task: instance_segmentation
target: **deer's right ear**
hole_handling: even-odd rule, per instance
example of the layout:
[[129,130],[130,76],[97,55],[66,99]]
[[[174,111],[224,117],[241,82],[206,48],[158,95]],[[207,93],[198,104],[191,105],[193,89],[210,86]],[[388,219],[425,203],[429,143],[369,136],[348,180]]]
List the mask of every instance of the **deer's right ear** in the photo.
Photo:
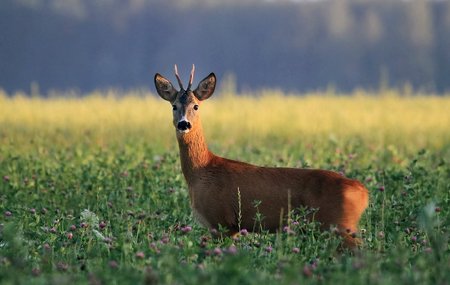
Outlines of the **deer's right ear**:
[[176,99],[177,91],[169,80],[165,78],[158,73],[156,73],[154,79],[155,85],[157,92],[162,99],[172,102]]

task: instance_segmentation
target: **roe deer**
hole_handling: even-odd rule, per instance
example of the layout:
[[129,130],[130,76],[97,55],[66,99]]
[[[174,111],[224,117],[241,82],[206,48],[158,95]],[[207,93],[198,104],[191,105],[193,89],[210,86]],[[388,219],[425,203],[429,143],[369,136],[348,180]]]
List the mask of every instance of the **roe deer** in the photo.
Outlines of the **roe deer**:
[[[212,73],[202,80],[195,90],[191,90],[194,74],[194,65],[191,72],[188,88],[184,89],[175,64],[175,74],[181,90],[177,91],[169,80],[157,73],[154,78],[156,89],[159,96],[170,102],[173,108],[173,119],[180,152],[181,168],[188,185],[190,202],[194,215],[202,224],[210,229],[217,229],[221,226],[226,228],[229,235],[236,235],[242,227],[250,231],[254,228],[257,211],[263,216],[262,228],[271,232],[276,231],[282,227],[289,210],[301,207],[309,207],[318,209],[313,218],[320,222],[322,229],[328,229],[333,225],[343,237],[344,247],[355,248],[363,242],[355,235],[360,217],[368,205],[368,191],[360,182],[346,178],[332,171],[313,169],[261,167],[242,162],[219,157],[209,151],[204,136],[200,116],[199,105],[213,94],[216,84],[216,76]],[[260,201],[259,207],[255,208],[254,201]]]

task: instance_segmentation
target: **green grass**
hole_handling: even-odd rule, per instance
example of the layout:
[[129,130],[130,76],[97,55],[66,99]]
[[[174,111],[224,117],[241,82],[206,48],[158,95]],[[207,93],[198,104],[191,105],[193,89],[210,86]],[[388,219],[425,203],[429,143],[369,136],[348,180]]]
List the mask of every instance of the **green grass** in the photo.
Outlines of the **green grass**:
[[[204,105],[204,126],[210,146],[216,153],[260,165],[324,168],[342,172],[347,176],[362,181],[370,191],[370,204],[359,225],[365,244],[359,253],[337,252],[339,237],[329,232],[319,232],[317,224],[305,224],[301,215],[294,217],[293,232],[250,234],[234,240],[228,238],[213,240],[207,230],[196,223],[192,216],[185,182],[180,169],[174,133],[170,124],[170,106],[155,99],[115,99],[99,97],[82,99],[48,100],[0,97],[0,145],[0,284],[324,284],[450,284],[449,214],[450,198],[450,131],[447,98],[353,97],[285,98],[278,94],[260,98],[220,98]],[[234,126],[235,118],[253,118]],[[285,123],[312,118],[313,123]],[[318,105],[323,115],[317,115],[310,107]],[[271,114],[265,117],[257,111],[270,109]],[[346,106],[345,110],[336,108],[336,103]],[[99,112],[89,112],[90,105]],[[223,125],[231,124],[229,132]],[[364,118],[367,111],[373,116]]]

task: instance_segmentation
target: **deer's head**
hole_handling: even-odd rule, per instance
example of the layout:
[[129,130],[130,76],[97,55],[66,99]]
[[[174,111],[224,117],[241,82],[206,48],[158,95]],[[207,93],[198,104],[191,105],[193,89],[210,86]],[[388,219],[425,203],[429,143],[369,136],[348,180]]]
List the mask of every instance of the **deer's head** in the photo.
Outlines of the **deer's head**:
[[170,102],[173,109],[173,123],[178,133],[183,134],[188,132],[197,125],[199,118],[198,111],[199,113],[199,107],[202,101],[208,99],[214,92],[216,84],[216,78],[213,72],[201,81],[196,89],[192,91],[191,88],[193,80],[195,68],[193,65],[188,86],[186,90],[184,89],[177,70],[177,66],[175,64],[175,73],[180,89],[181,90],[176,90],[173,85],[169,80],[157,73],[154,78],[156,89],[160,97]]

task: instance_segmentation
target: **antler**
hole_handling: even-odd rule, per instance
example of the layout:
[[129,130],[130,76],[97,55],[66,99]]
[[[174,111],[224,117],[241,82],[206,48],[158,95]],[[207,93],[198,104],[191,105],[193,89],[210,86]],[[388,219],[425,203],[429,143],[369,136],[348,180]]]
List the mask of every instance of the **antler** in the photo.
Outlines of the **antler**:
[[[181,79],[178,73],[178,69],[176,63],[174,66],[175,71],[175,75],[176,77],[181,90],[184,90]],[[190,90],[191,86],[192,86],[195,70],[195,66],[193,63],[192,68],[190,75],[190,79],[189,81],[188,88],[185,90]]]
[[184,90],[181,79],[180,78],[178,72],[177,66],[175,63],[174,67],[175,71],[175,75],[176,77],[181,90]]
[[195,66],[193,63],[192,68],[190,75],[190,78],[187,90],[191,90],[190,89],[192,85],[195,71]]

